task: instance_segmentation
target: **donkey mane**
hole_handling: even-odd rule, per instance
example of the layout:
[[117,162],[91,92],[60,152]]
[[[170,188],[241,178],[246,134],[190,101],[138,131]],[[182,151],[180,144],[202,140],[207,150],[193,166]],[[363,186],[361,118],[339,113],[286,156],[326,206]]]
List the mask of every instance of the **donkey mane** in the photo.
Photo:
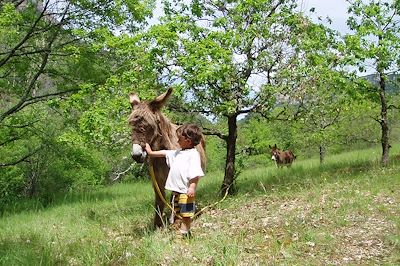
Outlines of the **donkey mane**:
[[177,126],[174,124],[160,112],[158,112],[159,120],[159,131],[162,142],[160,148],[163,149],[173,149],[177,147],[176,142],[176,138],[177,138],[176,134],[176,130]]

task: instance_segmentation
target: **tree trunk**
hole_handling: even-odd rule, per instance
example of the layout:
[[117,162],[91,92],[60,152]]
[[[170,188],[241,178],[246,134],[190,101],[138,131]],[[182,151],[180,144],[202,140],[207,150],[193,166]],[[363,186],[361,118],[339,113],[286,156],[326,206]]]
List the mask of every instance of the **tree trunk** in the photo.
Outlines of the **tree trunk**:
[[37,194],[38,190],[40,171],[40,165],[41,165],[38,158],[35,158],[36,156],[34,158],[28,161],[29,172],[28,177],[25,184],[24,193],[27,197],[32,198]]
[[37,184],[38,182],[36,172],[32,172],[29,177],[25,186],[25,191],[26,189],[25,195],[26,193],[27,197],[32,198],[36,195],[37,189]]
[[380,88],[381,112],[380,122],[381,128],[381,135],[382,153],[381,162],[382,166],[387,166],[389,162],[389,127],[387,115],[387,104],[385,92],[385,77],[383,72],[379,70],[379,76],[380,80],[379,81]]
[[235,179],[235,155],[237,135],[237,116],[233,115],[228,117],[228,136],[226,140],[227,145],[227,149],[225,169],[225,173],[223,182],[221,188],[221,192],[223,196],[229,188],[229,194],[233,194],[235,191],[234,183]]
[[325,156],[325,147],[321,145],[320,144],[319,151],[320,164],[323,164]]

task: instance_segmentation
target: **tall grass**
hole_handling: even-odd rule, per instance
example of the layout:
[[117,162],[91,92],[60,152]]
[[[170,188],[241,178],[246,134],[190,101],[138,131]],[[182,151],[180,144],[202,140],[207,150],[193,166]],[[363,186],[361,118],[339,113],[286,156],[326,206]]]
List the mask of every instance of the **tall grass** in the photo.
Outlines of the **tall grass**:
[[[400,188],[400,161],[393,156],[389,167],[381,168],[379,163],[380,155],[379,148],[338,154],[327,158],[325,164],[320,165],[318,159],[297,160],[291,168],[278,169],[267,162],[269,166],[244,170],[237,180],[238,194],[230,197],[218,205],[208,209],[194,223],[194,239],[181,242],[175,239],[174,230],[153,230],[151,224],[154,211],[153,202],[154,195],[149,181],[140,181],[130,184],[120,184],[81,194],[70,194],[56,198],[49,207],[39,206],[29,211],[10,212],[0,219],[0,265],[167,265],[172,264],[189,265],[231,265],[264,264],[310,265],[333,264],[395,264],[400,262],[400,239],[399,235],[400,219],[400,197],[398,192]],[[197,200],[202,208],[219,200],[219,190],[223,176],[222,171],[208,174],[200,181]],[[353,243],[349,235],[363,243],[360,247]],[[391,149],[392,154],[399,154],[400,147],[396,146]],[[376,253],[371,251],[368,243],[375,244]],[[362,235],[360,229],[368,230]],[[22,210],[16,206],[14,210]]]
[[107,259],[107,254],[111,247],[107,239],[114,237],[114,233],[136,236],[140,236],[146,233],[152,210],[152,189],[147,182],[137,182],[133,185],[126,185],[120,184],[93,192],[88,192],[80,195],[72,194],[55,202],[48,208],[4,216],[0,221],[0,264],[8,265],[17,258],[27,264],[33,265],[37,264],[70,263],[69,259],[75,259],[89,263],[96,262],[101,258]]

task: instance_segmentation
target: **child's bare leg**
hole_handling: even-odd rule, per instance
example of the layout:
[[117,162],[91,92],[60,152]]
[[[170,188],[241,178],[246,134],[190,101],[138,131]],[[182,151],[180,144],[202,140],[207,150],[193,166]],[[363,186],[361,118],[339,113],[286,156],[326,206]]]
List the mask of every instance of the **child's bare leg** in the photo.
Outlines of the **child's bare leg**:
[[182,223],[182,219],[177,217],[176,216],[173,224],[173,225],[175,229],[180,229]]
[[183,217],[182,220],[182,222],[180,230],[182,233],[186,233],[190,231],[191,222],[191,218],[189,217]]

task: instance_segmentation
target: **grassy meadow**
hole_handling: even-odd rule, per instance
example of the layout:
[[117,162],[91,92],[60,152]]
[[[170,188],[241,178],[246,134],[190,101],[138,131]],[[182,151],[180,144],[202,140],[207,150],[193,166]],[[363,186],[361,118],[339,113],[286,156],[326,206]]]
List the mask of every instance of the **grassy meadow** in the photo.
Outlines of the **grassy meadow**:
[[[143,181],[127,184],[118,184],[90,192],[64,196],[45,208],[38,206],[35,210],[11,212],[0,218],[0,265],[225,265],[400,265],[400,146],[396,145],[391,151],[392,158],[389,168],[379,167],[380,149],[360,150],[327,157],[324,165],[319,165],[318,159],[299,160],[289,169],[277,169],[270,161],[266,162],[266,167],[245,169],[237,180],[238,193],[215,206],[209,208],[193,222],[193,238],[188,240],[177,239],[172,228],[151,230],[153,211],[153,194],[150,181]],[[200,182],[197,200],[201,208],[218,201],[218,190],[222,181],[223,172],[210,173]]]

